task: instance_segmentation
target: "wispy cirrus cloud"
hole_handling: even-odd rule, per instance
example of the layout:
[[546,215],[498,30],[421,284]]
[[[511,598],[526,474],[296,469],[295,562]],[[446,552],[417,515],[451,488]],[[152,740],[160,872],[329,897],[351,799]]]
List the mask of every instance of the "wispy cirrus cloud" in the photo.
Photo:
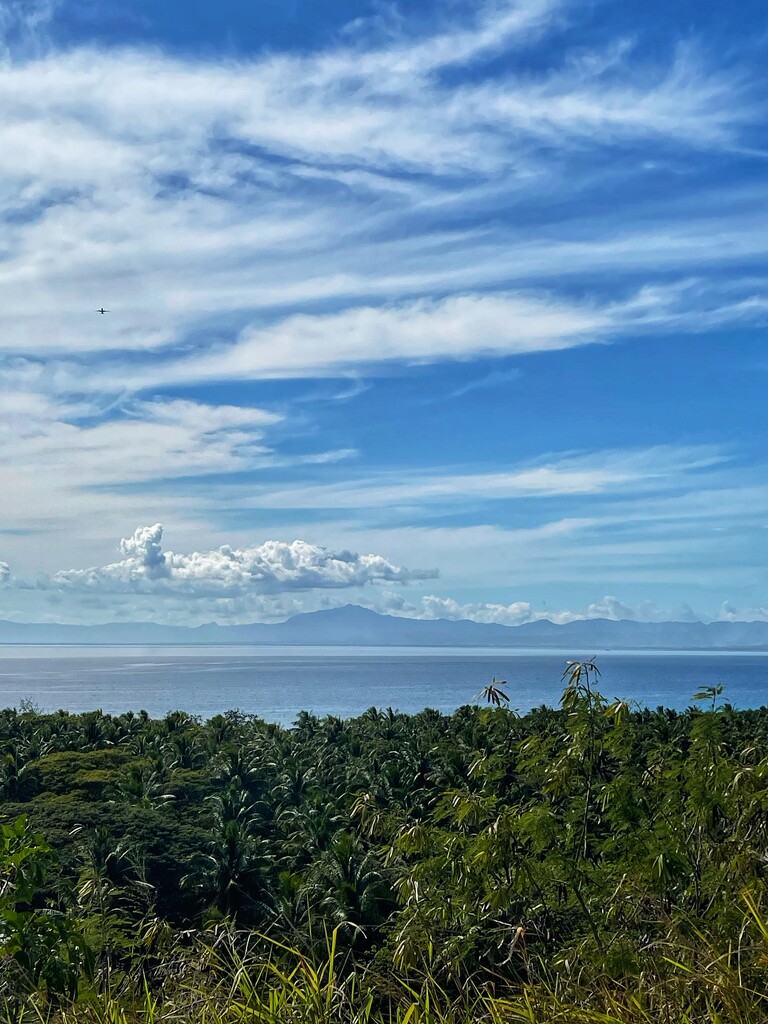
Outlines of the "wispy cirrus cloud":
[[[619,300],[574,301],[543,291],[514,293],[490,291],[380,305],[348,306],[339,312],[302,313],[247,326],[232,339],[187,348],[183,356],[170,350],[154,360],[126,360],[120,352],[108,353],[101,360],[85,362],[59,357],[47,361],[14,358],[6,364],[5,377],[58,395],[66,392],[116,394],[232,380],[255,380],[343,376],[388,367],[553,353],[583,346],[611,344],[630,336],[637,339],[666,333],[695,334],[727,326],[756,328],[768,321],[768,281],[752,277],[738,285],[711,285],[698,276],[671,284],[647,285]],[[456,394],[467,394],[474,387],[461,387]],[[519,370],[503,371],[514,376]]]
[[511,467],[504,471],[466,472],[423,472],[381,474],[338,483],[263,489],[258,494],[249,486],[247,495],[230,486],[223,491],[227,502],[242,501],[245,507],[273,508],[352,509],[409,506],[465,504],[474,500],[485,501],[565,496],[654,492],[659,494],[695,480],[697,472],[715,468],[727,462],[727,457],[718,447],[706,446],[686,447],[661,446],[648,449],[569,453],[542,459],[533,464]]
[[262,442],[265,430],[280,421],[280,415],[257,408],[209,405],[183,400],[126,402],[99,414],[89,404],[62,406],[36,393],[5,393],[0,400],[0,436],[5,440],[0,462],[7,472],[46,474],[49,486],[62,469],[70,486],[89,487],[173,477],[232,472],[248,468],[273,454]]
[[271,325],[246,329],[234,344],[179,361],[169,362],[157,370],[139,371],[135,379],[138,387],[162,376],[167,380],[195,382],[243,377],[251,378],[331,375],[375,363],[448,361],[483,355],[506,355],[559,350],[604,339],[610,321],[606,311],[532,295],[456,295],[439,301],[422,300],[397,306],[348,308],[341,312],[317,315],[298,314]]
[[[56,548],[77,544],[81,536],[76,526],[86,520],[91,541],[99,540],[103,546],[132,519],[142,518],[150,506],[154,512],[191,524],[207,523],[207,503],[194,489],[188,495],[179,481],[198,481],[198,487],[213,497],[220,486],[210,480],[231,480],[242,474],[280,467],[336,464],[355,454],[351,449],[316,448],[300,454],[281,454],[272,436],[284,422],[283,414],[254,406],[218,405],[181,399],[152,400],[93,398],[78,403],[64,402],[34,391],[15,390],[0,395],[0,521],[5,529],[52,535]],[[25,547],[24,538],[19,538],[15,547]]]
[[[480,69],[471,81],[454,81],[442,71],[527,43],[533,34],[553,29],[563,5],[547,0],[483,5],[471,23],[449,26],[433,37],[335,48],[307,56],[271,55],[240,63],[184,60],[153,51],[82,48],[7,61],[0,68],[0,99],[5,113],[0,132],[0,215],[7,222],[0,274],[0,347],[15,352],[153,350],[171,345],[199,322],[241,310],[330,300],[347,301],[394,288],[400,294],[467,288],[509,274],[480,232],[437,228],[431,211],[438,202],[445,216],[464,207],[469,190],[530,194],[567,186],[538,148],[610,146],[630,138],[679,147],[724,147],[752,114],[739,82],[700,63],[684,49],[666,66],[632,65],[632,52],[557,66],[539,76]],[[567,262],[572,241],[550,239],[545,247],[517,237],[511,222],[499,242],[520,272],[560,273],[558,252]],[[108,296],[116,314],[108,324],[88,318],[93,295]],[[640,238],[622,254],[629,260],[645,247]],[[622,259],[617,246],[606,239],[613,264]],[[601,240],[593,240],[594,259],[599,264]],[[400,274],[407,253],[408,275]]]
[[[199,383],[214,380],[327,376],[385,364],[453,362],[482,357],[503,357],[552,352],[593,344],[606,344],[630,335],[650,336],[661,331],[701,332],[725,325],[759,325],[768,322],[768,282],[749,280],[745,290],[707,286],[701,279],[692,278],[672,285],[645,286],[622,301],[578,302],[564,300],[552,294],[490,292],[458,295],[438,300],[421,300],[394,305],[349,307],[340,312],[294,315],[270,324],[247,327],[232,344],[211,347],[207,352],[133,371],[124,366],[118,376],[136,388],[157,386],[160,382]],[[93,377],[103,388],[115,384],[107,375]]]

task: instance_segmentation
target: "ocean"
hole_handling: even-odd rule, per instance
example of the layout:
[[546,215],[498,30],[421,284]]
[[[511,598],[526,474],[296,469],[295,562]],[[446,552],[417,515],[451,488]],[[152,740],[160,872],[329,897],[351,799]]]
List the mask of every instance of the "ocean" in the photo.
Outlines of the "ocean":
[[[156,717],[178,708],[205,718],[233,708],[288,726],[300,710],[346,718],[357,715],[372,706],[413,713],[428,707],[448,713],[472,701],[493,677],[506,681],[511,707],[522,712],[543,703],[556,705],[562,689],[561,676],[567,660],[596,652],[490,649],[308,647],[60,647],[0,646],[0,707],[16,707],[26,699],[46,711],[65,709],[72,711],[100,709],[108,713],[145,710]],[[723,684],[723,699],[740,708],[758,707],[768,703],[768,653],[724,652],[608,652],[597,652],[601,691],[611,699],[618,697],[652,707],[663,705],[681,710],[691,704],[693,694],[703,686]]]

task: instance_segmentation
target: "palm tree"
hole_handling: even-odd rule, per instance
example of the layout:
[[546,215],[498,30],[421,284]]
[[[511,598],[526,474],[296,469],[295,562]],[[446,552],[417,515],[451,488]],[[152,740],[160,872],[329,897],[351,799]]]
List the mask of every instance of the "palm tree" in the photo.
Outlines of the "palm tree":
[[192,715],[184,711],[178,710],[168,713],[162,721],[162,725],[167,734],[183,732],[189,730],[192,726],[196,725],[198,720]]
[[196,738],[188,733],[178,733],[173,736],[170,751],[174,767],[185,769],[196,769],[201,768],[205,760],[204,754]]
[[101,952],[105,971],[108,978],[116,949],[130,944],[137,922],[146,916],[152,904],[153,887],[146,881],[143,868],[132,846],[124,840],[115,841],[105,826],[87,828],[79,824],[72,832],[79,855],[80,868],[76,891],[77,900],[84,912],[95,920],[96,940]]
[[328,850],[322,853],[311,867],[308,878],[307,892],[311,901],[333,927],[341,927],[356,945],[369,945],[376,930],[387,918],[394,905],[393,893],[373,852],[365,850],[360,841],[353,833],[346,831],[338,833]]
[[306,768],[294,759],[289,757],[285,762],[273,788],[273,793],[278,799],[279,804],[283,807],[298,807],[304,801],[314,781],[314,771],[313,767]]
[[111,715],[105,715],[102,710],[98,709],[81,717],[76,731],[80,741],[78,749],[84,751],[93,751],[113,746],[120,735],[120,729]]
[[291,806],[286,807],[277,818],[277,823],[286,838],[287,845],[299,862],[307,862],[319,852],[327,848],[340,823],[343,819],[334,805],[326,802],[298,808]]
[[254,806],[243,789],[233,785],[223,793],[208,798],[213,817],[207,849],[198,859],[193,869],[182,881],[183,885],[198,892],[208,907],[227,917],[260,921],[265,916],[269,874],[273,858],[267,840],[260,835],[260,823]]
[[274,928],[283,940],[288,934],[295,936],[306,936],[306,927],[308,919],[308,903],[305,885],[302,876],[296,872],[285,870],[279,872],[276,880],[271,889],[269,898],[271,913],[274,920]]
[[492,683],[485,686],[476,697],[484,700],[488,703],[499,708],[503,704],[508,706],[509,700],[509,695],[501,688],[508,685],[506,681],[498,680],[493,676]]
[[169,788],[168,769],[162,760],[157,759],[149,763],[135,762],[128,765],[122,772],[115,786],[115,791],[120,801],[148,808],[160,806],[176,798]]
[[296,738],[302,743],[306,743],[313,737],[320,727],[320,719],[312,713],[303,710],[298,713],[294,723],[292,731]]
[[14,801],[21,799],[25,779],[30,776],[31,763],[34,759],[28,745],[21,741],[8,743],[4,752],[0,757],[0,797],[5,800]]

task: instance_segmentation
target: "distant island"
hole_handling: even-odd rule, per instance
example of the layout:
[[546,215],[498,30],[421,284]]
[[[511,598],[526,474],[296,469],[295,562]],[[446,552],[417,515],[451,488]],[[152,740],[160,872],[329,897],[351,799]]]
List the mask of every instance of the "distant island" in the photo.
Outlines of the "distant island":
[[367,646],[492,647],[582,650],[591,653],[607,649],[662,650],[768,650],[768,622],[691,622],[673,621],[652,623],[629,620],[591,619],[559,624],[544,619],[516,626],[447,619],[423,620],[386,615],[353,604],[338,608],[301,614],[282,622],[235,625],[204,624],[197,627],[171,626],[148,622],[130,622],[93,625],[0,622],[0,644],[48,645],[53,644],[163,644],[186,645],[217,644]]

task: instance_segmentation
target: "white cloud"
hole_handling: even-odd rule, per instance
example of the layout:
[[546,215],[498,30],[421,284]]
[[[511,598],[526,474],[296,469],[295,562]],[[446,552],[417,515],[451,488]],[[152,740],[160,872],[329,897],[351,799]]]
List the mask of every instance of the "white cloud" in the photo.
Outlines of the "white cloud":
[[158,478],[231,472],[247,468],[271,451],[261,443],[266,429],[280,422],[283,416],[263,409],[222,406],[179,400],[104,402],[104,409],[99,401],[87,404],[59,403],[40,393],[16,391],[0,394],[0,461],[11,473],[48,475],[49,482],[62,474],[71,486],[105,485]]
[[[171,577],[171,568],[166,556],[162,551],[162,542],[163,528],[162,523],[147,527],[138,527],[130,538],[123,538],[120,543],[120,551],[125,556],[123,562],[95,571],[100,577],[114,575],[127,577],[129,581],[133,578],[144,578],[151,580]],[[68,583],[72,578],[72,573],[59,573],[56,579],[63,577]]]
[[707,617],[697,613],[686,604],[681,604],[674,607],[663,607],[653,601],[646,601],[634,606],[628,604],[613,596],[606,596],[601,600],[590,604],[583,615],[576,615],[575,618],[622,620],[631,620],[645,622],[683,621],[688,622],[706,621]]
[[503,471],[485,472],[410,472],[384,473],[352,481],[313,485],[295,485],[281,490],[250,487],[247,495],[235,487],[226,489],[221,497],[229,503],[237,502],[243,508],[316,508],[355,509],[454,503],[465,504],[474,500],[503,500],[551,496],[590,495],[649,490],[660,491],[678,486],[683,476],[716,467],[726,460],[723,452],[714,446],[660,446],[647,449],[622,450],[552,456],[528,465],[515,466]]
[[[722,144],[749,112],[733,83],[698,65],[691,53],[682,51],[669,67],[632,66],[628,53],[622,57],[623,76],[617,77],[614,59],[585,61],[535,76],[481,73],[474,82],[450,86],[441,72],[530,40],[532,30],[550,26],[561,3],[533,0],[523,4],[506,2],[479,4],[474,26],[448,28],[444,33],[411,41],[404,39],[382,47],[343,46],[306,56],[276,54],[238,63],[195,62],[139,50],[106,51],[79,49],[7,65],[0,76],[0,91],[5,97],[5,139],[20,139],[20,152],[12,167],[62,183],[100,178],[117,168],[133,175],[165,173],[183,166],[199,182],[229,185],[248,162],[238,153],[217,160],[211,142],[224,136],[311,164],[345,163],[381,170],[406,167],[429,171],[495,171],[517,165],[514,149],[535,139],[548,144],[556,134],[560,146],[592,136],[602,142],[616,138],[667,138],[694,145]],[[50,127],[73,142],[60,165],[46,166]],[[113,145],[105,168],[89,167],[87,159],[94,146]]]
[[225,545],[214,551],[184,553],[162,552],[163,526],[157,524],[150,527],[138,527],[132,537],[120,541],[123,560],[103,566],[84,569],[61,570],[52,577],[51,584],[55,587],[123,593],[167,593],[200,597],[237,596],[250,593],[261,594],[319,589],[351,588],[379,582],[403,583],[434,578],[438,573],[434,570],[411,570],[396,566],[380,555],[343,551],[333,551],[299,540],[292,542],[268,541],[258,546],[235,548]]
[[532,608],[530,603],[525,601],[516,601],[507,605],[481,602],[462,604],[450,598],[444,598],[433,595],[427,595],[422,598],[416,617],[426,619],[470,620],[478,622],[491,623],[513,626],[532,621]]
[[[96,396],[86,402],[61,401],[24,387],[0,391],[0,523],[4,529],[16,531],[14,560],[23,572],[46,568],[40,559],[46,548],[82,558],[95,543],[106,543],[146,516],[172,518],[183,536],[192,525],[208,535],[214,527],[205,513],[217,486],[208,482],[201,500],[191,481],[199,481],[197,492],[213,474],[220,481],[232,480],[237,474],[282,466],[334,465],[354,454],[350,449],[315,449],[285,457],[276,451],[268,436],[282,424],[283,414],[260,408],[210,404],[176,399],[143,401]],[[45,533],[46,544],[25,534]]]
[[[296,615],[353,602],[393,616],[425,620],[469,621],[514,626],[545,620],[558,624],[599,619],[651,622],[680,621],[691,622],[768,620],[768,611],[762,607],[741,609],[726,601],[714,615],[693,610],[688,604],[664,605],[648,600],[632,603],[610,595],[578,607],[543,608],[526,599],[507,602],[457,599],[431,593],[413,596],[413,591],[370,590],[369,584],[423,583],[438,576],[437,570],[407,570],[378,555],[363,555],[299,541],[291,543],[269,541],[257,546],[234,547],[228,544],[211,551],[182,553],[162,550],[163,526],[140,527],[120,542],[121,561],[96,567],[64,570],[30,583],[11,577],[6,563],[0,563],[0,585],[15,596],[13,618],[47,621],[132,620],[194,625],[212,620],[223,624],[281,620]],[[472,527],[452,531],[456,544],[469,543],[471,557],[483,558],[482,545],[468,538],[485,529],[488,549],[497,560],[502,550],[512,558],[505,583],[508,590],[511,577],[541,583],[522,565],[521,554],[543,540],[555,561],[566,558],[569,546],[584,546],[586,559],[592,558],[591,543],[576,539],[589,525],[564,522],[533,530],[503,531]],[[445,531],[415,530],[422,540],[413,545],[429,553],[428,535]],[[47,599],[54,601],[51,611],[40,613]],[[535,567],[543,555],[530,552]],[[618,576],[625,581],[632,576],[622,570]],[[66,599],[66,610],[58,605]]]
[[496,388],[517,382],[522,375],[520,369],[514,368],[509,370],[495,371],[485,374],[481,377],[471,380],[449,392],[446,396],[441,397],[432,401],[441,400],[445,397],[452,399],[463,397],[467,394],[475,391]]
[[[485,204],[494,193],[574,185],[551,164],[553,139],[561,152],[635,139],[650,145],[725,147],[754,112],[738,87],[682,51],[668,66],[635,65],[629,51],[557,65],[536,75],[500,74],[480,63],[471,82],[455,83],[442,71],[527,44],[536,33],[556,28],[563,4],[555,0],[478,4],[472,24],[446,25],[430,37],[338,46],[306,56],[274,54],[240,62],[188,60],[154,51],[81,48],[5,60],[0,67],[0,218],[7,217],[0,249],[0,349],[30,353],[152,352],[177,341],[199,322],[245,310],[332,299],[359,303],[362,296],[466,292],[484,282],[518,280],[522,273],[562,274],[560,264],[581,271],[588,265],[580,242],[522,235],[514,226],[435,226],[430,210],[464,211],[471,195]],[[663,229],[627,245],[595,237],[591,221],[592,262],[616,265],[658,248]],[[535,307],[515,313],[522,349]],[[569,314],[567,303],[553,301],[539,316]],[[743,223],[753,239],[761,236],[753,217]],[[569,322],[562,333],[566,344],[580,328]],[[102,301],[113,311],[107,318],[92,315]],[[691,259],[714,246],[688,245]],[[487,327],[479,304],[476,335]],[[421,358],[424,339],[418,339],[412,358]],[[483,350],[477,338],[464,351]],[[574,313],[589,319],[589,306]]]
[[425,300],[397,307],[361,307],[321,316],[297,315],[269,327],[247,329],[232,347],[163,367],[163,374],[170,380],[230,379],[235,377],[304,376],[333,372],[367,363],[394,361],[438,361],[558,350],[602,339],[611,322],[601,310],[530,296],[494,295],[461,295],[439,301]]
[[[566,6],[561,0],[497,0],[478,6],[475,23],[463,28],[456,26],[420,41],[397,40],[385,49],[358,55],[356,76],[387,76],[396,82],[398,78],[428,75],[444,68],[471,63],[481,57],[497,54],[529,40],[531,36],[549,28],[554,16]],[[337,75],[340,65],[338,58],[329,62],[333,73]],[[362,26],[358,22],[357,35]]]
[[768,607],[739,608],[730,601],[727,601],[722,604],[717,618],[721,621],[768,621]]
[[[629,605],[613,596],[607,596],[590,604],[585,609],[535,610],[529,601],[517,601],[507,604],[483,602],[462,603],[450,598],[426,595],[415,603],[398,594],[387,595],[384,608],[388,613],[404,617],[428,620],[443,619],[453,621],[467,620],[476,622],[515,626],[538,621],[549,621],[558,624],[595,619],[608,619],[614,621],[628,620],[644,622],[685,621],[691,622],[708,621],[706,617],[697,614],[686,605],[666,609],[653,602],[644,602],[636,606]],[[734,620],[740,617],[734,613]]]
[[[354,306],[334,313],[298,314],[245,328],[233,341],[209,344],[203,352],[191,351],[180,358],[125,364],[118,355],[93,371],[62,360],[55,361],[57,387],[88,391],[136,390],[216,381],[335,376],[358,372],[379,364],[421,364],[555,352],[584,345],[605,344],[628,335],[647,335],[663,331],[694,332],[714,329],[728,323],[755,326],[768,320],[768,284],[751,281],[744,286],[750,290],[734,296],[729,286],[714,287],[698,278],[676,283],[643,287],[621,301],[595,302],[564,300],[550,293],[475,293],[375,306]],[[459,389],[453,397],[462,395],[482,383]],[[32,373],[24,363],[15,373]]]

